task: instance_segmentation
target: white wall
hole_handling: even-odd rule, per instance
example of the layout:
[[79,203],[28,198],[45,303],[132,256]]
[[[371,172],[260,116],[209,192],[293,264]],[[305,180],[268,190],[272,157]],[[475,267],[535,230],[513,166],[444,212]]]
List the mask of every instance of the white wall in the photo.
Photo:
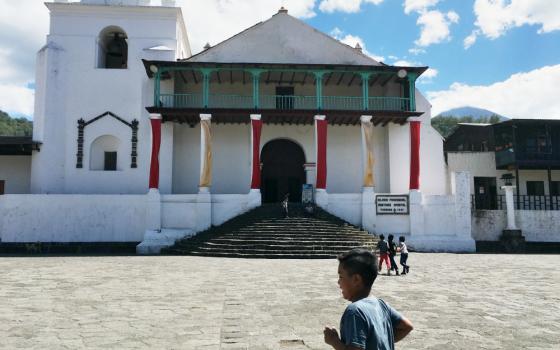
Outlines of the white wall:
[[[38,54],[37,75],[38,80],[35,113],[34,139],[43,142],[41,151],[33,154],[31,189],[33,193],[147,193],[151,146],[151,133],[148,115],[144,107],[153,105],[153,82],[148,79],[141,59],[174,60],[179,54],[174,50],[179,46],[185,52],[185,43],[178,44],[178,32],[177,23],[182,21],[179,9],[156,7],[87,6],[80,4],[48,3],[51,14],[50,33],[47,38],[47,47]],[[96,64],[98,35],[106,26],[118,26],[126,32],[128,45],[128,69],[97,69]],[[95,138],[107,134],[117,136],[122,142],[125,154],[118,158],[128,157],[127,165],[122,170],[109,175],[89,170],[89,147]],[[77,137],[77,120],[81,118],[87,121],[107,111],[111,111],[130,123],[134,119],[139,120],[137,169],[130,168],[131,129],[113,118],[106,117],[85,127],[84,134],[84,168],[76,169]],[[163,178],[162,191],[171,191],[171,179]],[[160,51],[146,50],[155,46],[168,46],[172,51]]]
[[[515,171],[497,170],[495,162],[495,152],[448,152],[448,162],[447,169],[449,174],[458,171],[468,171],[471,175],[470,181],[471,189],[471,194],[474,194],[474,177],[495,177],[499,195],[504,193],[500,188],[504,183],[500,179],[503,174],[508,173],[515,175]],[[523,195],[527,194],[527,181],[540,181],[544,182],[545,195],[549,195],[548,178],[547,170],[519,170],[519,193]],[[560,170],[551,170],[551,181],[560,181]],[[515,180],[512,182],[515,184]]]
[[5,180],[5,186],[4,190],[6,194],[24,194],[29,193],[30,189],[31,156],[25,156],[21,155],[15,156],[6,156],[0,155],[0,180]]
[[[523,231],[521,232],[528,242],[560,242],[560,230],[557,229],[560,227],[560,211],[523,210],[515,211],[516,226]],[[473,212],[472,223],[472,235],[475,240],[486,241],[497,241],[507,225],[507,215],[505,210],[477,210]]]
[[0,196],[0,238],[2,242],[137,242],[142,240],[145,231],[146,201],[145,195],[10,195]]
[[[214,124],[212,125],[213,159],[213,175],[211,192],[215,194],[243,194],[249,192],[251,171],[250,166],[250,124]],[[327,192],[332,193],[361,193],[362,181],[361,135],[359,126],[347,126],[329,125],[327,133]],[[195,125],[192,129],[187,124],[176,124],[174,129],[173,156],[173,193],[197,193],[200,167],[200,124]],[[315,138],[313,125],[285,125],[263,124],[261,139],[261,149],[270,141],[276,139],[289,139],[302,147],[306,162],[315,162]],[[374,149],[375,157],[374,172],[376,180],[376,188],[387,191],[389,186],[389,180],[386,175],[386,153],[385,140],[386,128],[378,127],[374,129]],[[309,172],[307,182],[315,184],[315,173],[314,169]]]

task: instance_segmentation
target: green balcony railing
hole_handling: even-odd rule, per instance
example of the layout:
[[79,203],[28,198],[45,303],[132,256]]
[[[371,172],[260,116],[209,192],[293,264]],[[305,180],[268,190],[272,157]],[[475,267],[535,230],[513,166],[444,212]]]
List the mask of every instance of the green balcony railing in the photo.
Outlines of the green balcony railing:
[[[317,110],[317,96],[279,95],[260,95],[258,101],[258,108],[267,109],[288,110],[292,109],[299,110]],[[256,107],[254,97],[247,95],[219,94],[208,94],[208,108],[252,109]],[[159,99],[160,103],[159,107],[172,108],[205,108],[203,94],[161,94]],[[363,97],[347,96],[322,96],[322,109],[329,110],[366,110]],[[367,110],[410,111],[410,99],[398,97],[368,97]]]
[[380,110],[401,111],[410,111],[410,98],[392,97],[369,97],[368,106],[368,110]]

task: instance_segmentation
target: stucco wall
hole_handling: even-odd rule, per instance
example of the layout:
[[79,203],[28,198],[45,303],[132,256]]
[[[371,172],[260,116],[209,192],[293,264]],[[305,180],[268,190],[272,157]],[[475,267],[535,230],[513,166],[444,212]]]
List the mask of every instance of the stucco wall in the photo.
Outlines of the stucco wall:
[[[31,189],[32,193],[122,193],[139,194],[147,192],[150,153],[151,149],[151,133],[148,116],[145,107],[153,104],[153,83],[146,75],[141,59],[174,60],[177,56],[175,49],[184,46],[177,43],[178,10],[158,7],[127,8],[100,6],[94,7],[63,4],[51,4],[51,25],[46,47],[40,52],[37,61],[38,97],[35,108],[34,139],[43,142],[41,152],[33,152]],[[100,31],[109,26],[118,26],[126,32],[128,47],[128,67],[124,69],[98,69],[96,63],[98,47],[97,42]],[[113,135],[121,141],[124,150],[117,157],[127,161],[121,170],[110,174],[89,170],[91,142],[101,135]],[[106,117],[87,126],[84,131],[84,168],[76,169],[77,137],[77,121],[81,118],[89,120],[109,110],[130,123],[134,119],[139,120],[137,169],[130,168],[131,129],[113,118]],[[171,192],[171,179],[162,178],[162,192]],[[156,46],[168,46],[171,51],[155,51],[147,49]],[[166,150],[165,140],[172,142],[165,134],[164,128],[162,149]],[[173,81],[166,81],[162,89],[173,85]],[[166,153],[160,159],[166,167]]]
[[[504,173],[510,173],[515,175],[515,171],[497,170],[495,162],[495,152],[448,152],[448,158],[447,169],[449,174],[458,171],[468,171],[471,175],[470,182],[471,190],[471,194],[474,194],[474,177],[495,177],[499,195],[505,193],[499,188],[504,184],[500,179]],[[519,193],[523,195],[527,194],[527,181],[540,181],[544,182],[545,195],[549,195],[548,178],[547,170],[519,170]],[[560,181],[560,170],[551,170],[551,181]]]
[[30,192],[31,157],[29,156],[0,156],[0,180],[5,180],[5,185],[4,192],[7,194],[25,194]]
[[[248,193],[250,185],[250,124],[233,125],[214,124],[212,125],[213,167],[211,193],[216,194],[241,194]],[[328,129],[327,144],[327,192],[332,193],[360,193],[362,185],[361,135],[359,126],[346,126],[330,125]],[[197,193],[200,168],[200,125],[196,125],[192,128],[184,124],[178,124],[174,126],[173,147],[173,193]],[[313,125],[281,125],[265,124],[262,129],[261,142],[261,151],[268,141],[276,139],[289,139],[303,148],[306,162],[315,162],[315,138]],[[374,130],[374,153],[375,157],[374,172],[376,180],[376,187],[387,192],[390,181],[386,175],[386,128],[377,126]],[[309,168],[307,182],[315,184],[315,168]]]
[[[522,230],[522,233],[527,241],[534,242],[560,242],[560,211],[515,210],[515,221],[518,228]],[[477,210],[473,212],[472,223],[472,235],[475,240],[486,241],[497,241],[507,225],[507,216],[505,210]]]
[[6,195],[0,197],[0,238],[2,242],[137,242],[142,240],[145,229],[146,205],[145,196],[129,195]]

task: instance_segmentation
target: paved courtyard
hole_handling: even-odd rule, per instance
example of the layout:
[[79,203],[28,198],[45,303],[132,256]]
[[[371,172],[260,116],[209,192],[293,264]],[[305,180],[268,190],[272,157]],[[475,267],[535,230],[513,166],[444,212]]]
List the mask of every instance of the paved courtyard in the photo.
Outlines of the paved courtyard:
[[[341,298],[337,284],[336,260],[252,260],[182,257],[119,257],[34,257],[24,258],[0,257],[0,348],[72,349],[87,348],[120,349],[136,348],[155,349],[328,349],[321,338],[324,325],[337,325],[347,302]],[[411,274],[405,277],[381,276],[374,285],[373,294],[384,299],[411,319],[416,329],[396,347],[403,349],[560,349],[560,256],[500,255],[410,254]]]

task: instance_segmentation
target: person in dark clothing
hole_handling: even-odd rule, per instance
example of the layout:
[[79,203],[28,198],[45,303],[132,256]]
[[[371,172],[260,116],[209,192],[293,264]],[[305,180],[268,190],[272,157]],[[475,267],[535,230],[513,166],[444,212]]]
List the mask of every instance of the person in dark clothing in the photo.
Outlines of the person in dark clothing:
[[282,202],[282,206],[284,217],[284,218],[288,218],[289,216],[288,209],[289,197],[289,193],[286,193],[286,194],[283,201]]
[[388,237],[388,247],[389,255],[391,266],[391,270],[394,270],[396,273],[396,275],[399,275],[399,270],[397,265],[395,261],[395,257],[397,253],[397,246],[395,242],[394,241],[394,235],[390,234]]
[[387,269],[387,275],[390,275],[391,268],[391,264],[389,259],[388,248],[388,244],[383,234],[382,233],[379,237],[378,247],[380,252],[379,265],[379,272],[381,272],[383,262],[385,262]]

